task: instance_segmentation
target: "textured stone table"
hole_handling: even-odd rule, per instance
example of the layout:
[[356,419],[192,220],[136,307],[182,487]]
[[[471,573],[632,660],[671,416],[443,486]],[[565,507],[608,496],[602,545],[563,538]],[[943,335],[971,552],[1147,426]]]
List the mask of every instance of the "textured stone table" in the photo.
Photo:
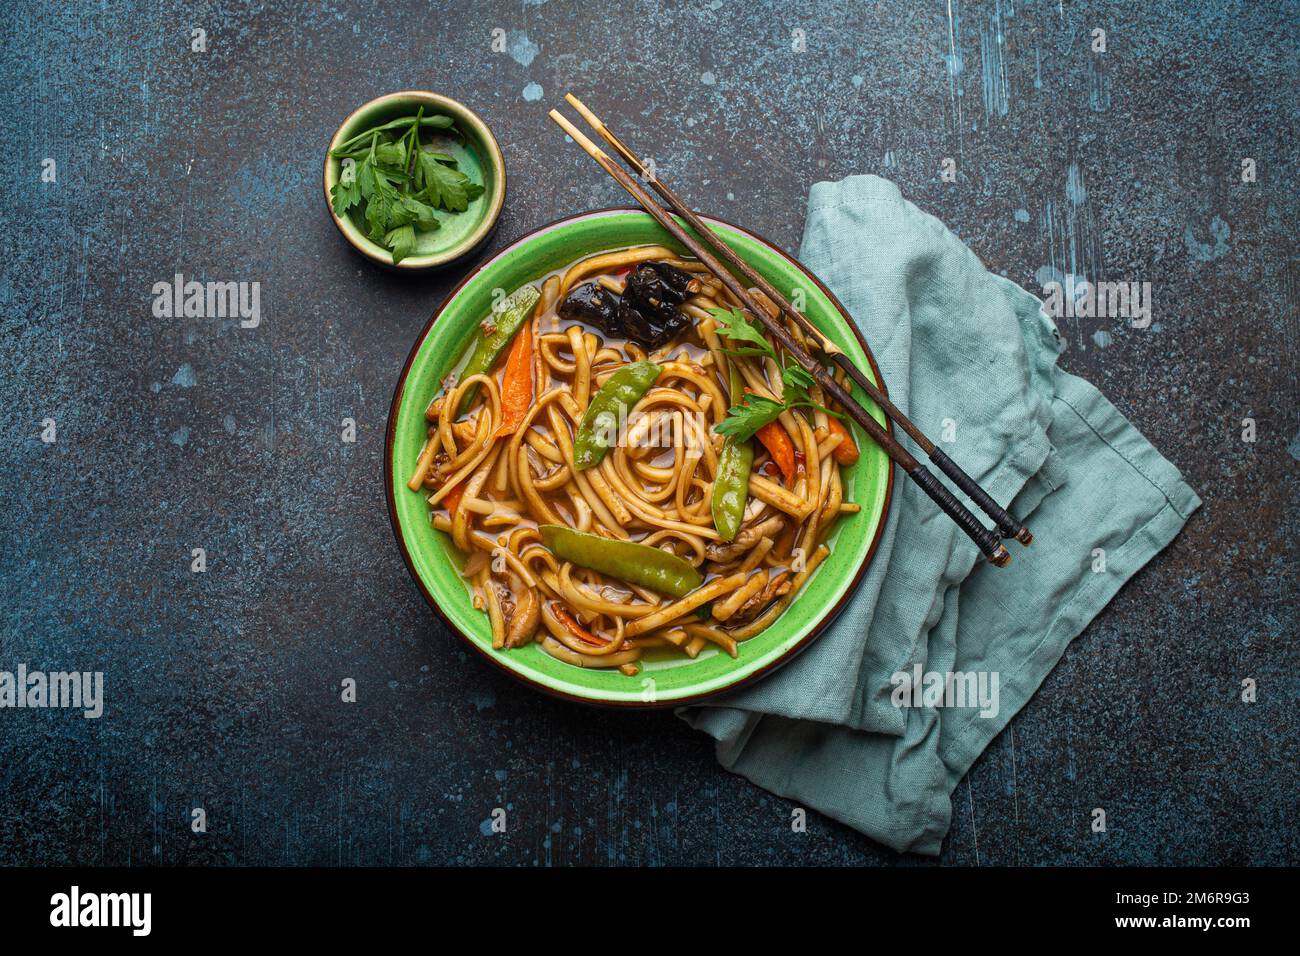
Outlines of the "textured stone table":
[[[959,787],[943,863],[1300,863],[1297,791],[1297,268],[1296,3],[1157,2],[693,3],[384,3],[382,16],[360,4],[180,4],[9,4],[3,38],[4,244],[0,474],[0,667],[104,670],[106,710],[98,721],[59,711],[0,711],[0,863],[221,863],[890,864],[899,857],[812,813],[806,833],[791,833],[791,805],[716,767],[708,742],[668,714],[601,713],[528,693],[470,656],[421,601],[391,540],[381,481],[384,424],[395,379],[415,334],[462,271],[404,280],[364,264],[337,236],[320,197],[321,149],[348,110],[378,93],[418,86],[459,96],[494,125],[509,164],[509,198],[493,247],[563,214],[622,203],[620,192],[556,134],[544,114],[570,88],[620,126],[696,204],[797,250],[807,189],[816,180],[875,171],[951,226],[992,268],[1038,292],[1056,274],[1152,283],[1153,324],[1141,331],[1118,319],[1063,319],[1065,367],[1094,381],[1180,467],[1206,503],[1176,542],[1122,590]],[[262,324],[153,316],[151,288],[175,275],[260,283]],[[358,681],[358,703],[339,702],[342,678]],[[506,834],[484,825],[495,807],[507,809]],[[1108,832],[1090,833],[1092,808],[1106,808]],[[190,833],[194,806],[207,810],[208,833]],[[1258,702],[1240,702],[1242,679],[1257,681]],[[194,548],[206,550],[207,572],[191,573]],[[345,417],[356,420],[356,443],[340,441]]]

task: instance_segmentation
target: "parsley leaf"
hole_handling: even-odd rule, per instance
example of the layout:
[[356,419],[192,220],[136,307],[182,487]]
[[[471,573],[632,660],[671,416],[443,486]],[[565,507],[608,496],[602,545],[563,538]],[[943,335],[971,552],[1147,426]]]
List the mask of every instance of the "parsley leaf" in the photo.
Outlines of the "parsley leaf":
[[435,214],[434,208],[416,198],[402,195],[401,200],[403,216],[410,215],[410,220],[415,226],[423,231],[430,231],[440,227],[440,223]]
[[388,185],[387,179],[383,178],[377,171],[370,157],[366,157],[358,167],[356,173],[356,181],[360,189],[363,199],[368,201],[382,185]]
[[757,394],[749,394],[742,402],[732,406],[723,421],[716,425],[714,430],[720,435],[733,437],[737,442],[747,441],[760,429],[776,419],[787,409],[787,405]]
[[405,139],[397,142],[377,144],[373,154],[376,162],[382,165],[400,168],[404,168],[408,159]]
[[332,206],[336,215],[344,216],[349,208],[360,203],[362,198],[360,185],[357,180],[357,168],[355,163],[350,162],[344,165],[339,181],[331,189]]
[[443,154],[421,149],[416,156],[416,182],[424,198],[435,208],[439,206],[453,212],[464,211],[472,200],[483,193],[483,187],[472,182],[467,175],[447,163],[450,158]]
[[734,308],[730,310],[714,309],[707,310],[718,322],[717,334],[735,342],[747,342],[753,344],[726,351],[739,355],[771,357],[774,361],[777,357],[776,351],[763,334],[745,315],[740,309]]
[[378,197],[373,197],[368,201],[365,215],[367,226],[367,234],[372,241],[382,244],[383,238],[389,230],[389,202],[385,199]]
[[781,368],[781,375],[783,386],[783,396],[788,403],[804,404],[810,401],[808,391],[815,383],[813,376],[801,366],[793,362],[788,362]]
[[388,231],[384,237],[384,242],[392,251],[394,264],[398,263],[414,249],[415,235],[414,228],[410,223]]

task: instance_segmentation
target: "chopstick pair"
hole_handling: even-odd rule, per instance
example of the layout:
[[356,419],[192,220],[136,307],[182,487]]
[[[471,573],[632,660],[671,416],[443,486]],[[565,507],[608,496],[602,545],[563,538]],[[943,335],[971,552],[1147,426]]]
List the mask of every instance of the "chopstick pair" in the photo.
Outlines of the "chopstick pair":
[[[568,93],[565,98],[636,173],[649,182],[670,208],[699,234],[698,241],[637,182],[600,148],[555,109],[548,115],[682,245],[686,248],[756,317],[782,346],[844,410],[972,540],[993,565],[1005,567],[1011,556],[999,539],[999,533],[1028,545],[1033,539],[1029,531],[990,496],[898,409],[852,361],[770,284],[714,234],[710,228],[601,121],[576,97]],[[937,478],[868,413],[828,371],[801,347],[781,324],[770,317],[716,255],[715,251],[761,291],[782,313],[813,337],[825,354],[868,394],[875,403],[916,442],[938,469],[975,502],[997,525],[997,532],[989,530]]]

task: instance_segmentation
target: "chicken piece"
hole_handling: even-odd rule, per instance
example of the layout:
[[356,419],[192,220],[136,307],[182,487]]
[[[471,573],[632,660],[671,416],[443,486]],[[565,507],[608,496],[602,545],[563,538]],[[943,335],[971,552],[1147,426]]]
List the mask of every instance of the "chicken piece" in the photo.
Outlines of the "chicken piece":
[[777,598],[789,592],[791,585],[789,571],[783,571],[769,579],[763,590],[753,596],[742,605],[731,617],[728,623],[733,626],[737,623],[751,618]]
[[785,519],[779,515],[773,515],[755,524],[741,529],[733,542],[728,544],[710,543],[706,546],[705,554],[707,559],[724,565],[736,559],[752,548],[759,541],[766,537],[774,537],[784,527]]
[[505,644],[506,649],[523,646],[533,639],[540,622],[541,601],[535,590],[526,586],[520,577],[512,572],[509,579],[513,608],[509,616]]

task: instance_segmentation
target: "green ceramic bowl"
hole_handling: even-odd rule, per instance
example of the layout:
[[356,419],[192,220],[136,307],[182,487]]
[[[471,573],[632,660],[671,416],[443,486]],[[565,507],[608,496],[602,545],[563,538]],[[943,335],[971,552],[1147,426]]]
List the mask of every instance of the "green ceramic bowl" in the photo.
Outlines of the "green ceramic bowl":
[[[507,246],[475,270],[443,302],[418,337],[398,381],[388,421],[385,474],[390,515],[397,541],[417,586],[444,621],[490,662],[535,687],[563,697],[594,703],[638,707],[683,705],[759,678],[786,661],[807,645],[832,621],[862,577],[876,549],[889,506],[892,487],[892,465],[882,450],[861,433],[855,435],[863,454],[846,473],[846,499],[861,504],[861,513],[843,516],[830,543],[832,551],[788,609],[770,628],[741,645],[737,660],[709,646],[694,660],[679,657],[647,660],[642,674],[630,678],[614,670],[583,669],[550,657],[535,644],[511,651],[492,651],[488,617],[473,607],[468,589],[456,572],[460,562],[448,537],[432,528],[424,495],[406,488],[425,437],[424,410],[492,307],[494,289],[510,291],[576,259],[607,250],[648,243],[676,245],[645,212],[617,209],[583,214],[548,225]],[[881,375],[866,345],[829,292],[797,262],[766,241],[733,225],[710,219],[722,238],[787,296],[796,286],[804,290],[807,315],[881,385]],[[887,428],[884,413],[859,396]]]
[[[403,271],[417,271],[441,266],[465,256],[483,244],[497,223],[504,201],[506,186],[505,163],[497,143],[486,124],[473,111],[453,99],[427,91],[403,91],[382,96],[361,106],[343,122],[327,147],[324,168],[324,198],[330,216],[347,241],[366,257],[383,266]],[[451,116],[463,138],[446,131],[433,136],[438,148],[458,159],[458,168],[484,187],[484,193],[470,203],[465,211],[458,213],[437,212],[441,228],[427,232],[417,232],[415,251],[394,267],[390,251],[369,239],[361,216],[355,207],[342,217],[333,211],[330,194],[341,173],[341,160],[329,156],[329,152],[352,137],[372,127],[416,112],[423,105],[426,113],[435,112]]]

